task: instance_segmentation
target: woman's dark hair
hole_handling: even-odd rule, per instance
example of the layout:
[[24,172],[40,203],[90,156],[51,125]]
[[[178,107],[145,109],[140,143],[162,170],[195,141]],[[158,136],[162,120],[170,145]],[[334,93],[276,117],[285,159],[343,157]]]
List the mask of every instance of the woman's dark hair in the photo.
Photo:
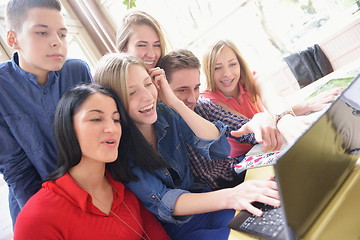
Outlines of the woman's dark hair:
[[[132,172],[128,164],[128,157],[130,152],[138,161],[145,163],[154,159],[158,160],[159,156],[153,150],[146,141],[125,110],[124,106],[120,99],[112,89],[94,83],[78,85],[67,91],[60,100],[56,109],[54,124],[54,129],[58,155],[58,168],[49,176],[49,180],[53,180],[58,178],[65,174],[69,169],[75,166],[80,162],[82,155],[81,149],[73,127],[73,118],[86,100],[94,93],[99,93],[111,97],[115,101],[120,117],[122,132],[119,147],[118,157],[114,162],[106,163],[106,168],[110,173],[114,179],[124,182],[134,181],[138,179]],[[147,169],[152,171],[153,169]]]

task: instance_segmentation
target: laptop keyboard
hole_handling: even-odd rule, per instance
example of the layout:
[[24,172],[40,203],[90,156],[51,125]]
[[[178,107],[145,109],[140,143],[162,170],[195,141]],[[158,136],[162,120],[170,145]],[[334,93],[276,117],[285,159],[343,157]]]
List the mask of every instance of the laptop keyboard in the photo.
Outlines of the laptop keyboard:
[[276,238],[279,234],[284,228],[285,224],[283,219],[281,209],[277,208],[268,205],[262,204],[256,207],[260,209],[265,213],[260,217],[253,215],[249,217],[241,224],[239,228],[245,232],[256,235],[262,236],[266,238]]

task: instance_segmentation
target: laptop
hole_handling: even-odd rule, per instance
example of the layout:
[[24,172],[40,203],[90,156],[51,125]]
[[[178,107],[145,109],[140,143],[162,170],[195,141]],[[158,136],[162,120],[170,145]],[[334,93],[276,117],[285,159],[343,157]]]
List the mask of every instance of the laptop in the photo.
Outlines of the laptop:
[[275,165],[275,176],[278,186],[281,204],[281,208],[276,208],[259,203],[253,203],[257,207],[263,209],[264,213],[262,217],[257,217],[246,211],[241,211],[227,224],[230,228],[248,233],[263,239],[300,239],[304,236],[351,172],[359,158],[360,146],[360,79],[359,75],[344,91],[324,112],[304,134],[282,151]]

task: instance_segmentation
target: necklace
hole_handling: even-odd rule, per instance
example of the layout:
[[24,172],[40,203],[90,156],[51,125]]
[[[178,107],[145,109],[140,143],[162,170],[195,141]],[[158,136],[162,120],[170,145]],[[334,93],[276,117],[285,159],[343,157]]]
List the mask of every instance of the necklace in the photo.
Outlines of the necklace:
[[[146,238],[141,234],[137,231],[130,225],[114,212],[111,209],[110,211],[113,215],[128,227],[140,237],[145,240],[146,239],[152,240],[150,238],[142,226],[138,221],[127,205],[126,205],[124,201],[122,201],[122,202],[126,208],[138,225],[139,226],[146,237]],[[94,197],[98,202],[102,204],[99,200]]]
[[[113,212],[110,207],[110,213],[111,213],[124,224],[134,232],[142,239],[147,239],[151,240],[151,239],[146,232],[142,226],[131,211],[124,201],[123,199],[122,202],[126,208],[127,210],[131,215],[141,229],[145,236],[145,237],[140,233],[137,231],[130,225],[114,212]],[[107,208],[105,204],[104,204],[98,199],[94,196],[89,193],[92,198],[93,198],[104,207]],[[82,188],[86,191],[84,187],[73,178],[76,183]],[[110,186],[112,185],[109,182]]]
[[149,144],[150,144],[153,149],[157,150],[157,142],[155,130],[152,135],[151,133],[149,140],[147,140]]

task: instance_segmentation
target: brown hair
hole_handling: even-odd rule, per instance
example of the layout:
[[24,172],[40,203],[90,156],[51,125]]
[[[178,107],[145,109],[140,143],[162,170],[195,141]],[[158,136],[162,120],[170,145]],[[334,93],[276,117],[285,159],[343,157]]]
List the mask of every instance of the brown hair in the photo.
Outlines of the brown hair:
[[250,99],[255,103],[258,97],[259,91],[255,83],[253,75],[249,68],[247,63],[243,57],[241,56],[240,52],[233,42],[229,40],[220,40],[209,48],[208,52],[203,56],[203,70],[206,77],[206,91],[214,92],[217,88],[214,79],[214,71],[217,57],[218,57],[222,49],[227,46],[232,49],[235,54],[240,65],[240,78],[239,82],[244,88],[244,89],[252,94],[253,99]]
[[157,20],[150,15],[145,12],[138,10],[130,10],[130,12],[123,17],[122,21],[119,25],[117,29],[116,40],[116,46],[119,51],[125,51],[129,40],[133,33],[134,29],[134,25],[147,25],[154,29],[158,36],[160,41],[161,49],[161,54],[160,58],[164,56],[166,52],[166,45],[164,33],[160,25]]
[[26,20],[28,11],[33,8],[46,8],[58,10],[60,13],[61,9],[61,4],[59,0],[10,0],[7,5],[6,12],[6,19],[9,29],[15,31],[21,31],[23,23]]
[[198,59],[191,51],[184,49],[181,49],[170,52],[159,60],[158,66],[164,70],[168,81],[171,82],[171,77],[172,73],[176,70],[183,69],[199,69],[201,65]]

